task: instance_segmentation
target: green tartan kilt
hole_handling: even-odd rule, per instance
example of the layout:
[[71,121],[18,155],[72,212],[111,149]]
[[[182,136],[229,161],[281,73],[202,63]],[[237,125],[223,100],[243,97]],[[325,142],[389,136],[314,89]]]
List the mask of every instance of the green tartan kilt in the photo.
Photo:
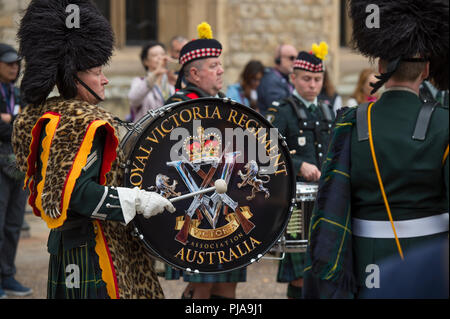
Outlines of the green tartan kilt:
[[99,264],[98,256],[95,252],[95,245],[90,247],[87,245],[82,246],[64,251],[60,249],[58,255],[50,254],[48,274],[47,294],[47,298],[52,299],[109,299],[106,288],[106,284],[102,279],[102,273]]
[[165,269],[165,280],[178,280],[183,276],[185,282],[198,282],[196,283],[205,282],[246,282],[246,267],[224,273],[218,274],[192,274],[182,271],[176,269],[166,264]]
[[299,278],[303,278],[303,271],[304,267],[305,253],[286,253],[284,259],[280,260],[278,267],[277,282],[290,282],[294,280]]

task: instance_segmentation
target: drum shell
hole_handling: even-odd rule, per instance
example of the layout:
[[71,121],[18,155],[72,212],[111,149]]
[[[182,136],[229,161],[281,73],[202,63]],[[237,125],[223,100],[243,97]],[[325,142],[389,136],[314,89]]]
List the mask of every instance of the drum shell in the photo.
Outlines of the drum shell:
[[318,186],[317,183],[308,183],[298,182],[296,189],[296,206],[291,216],[284,234],[276,244],[272,247],[271,252],[274,253],[302,253],[306,252],[308,242],[310,222],[316,198]]

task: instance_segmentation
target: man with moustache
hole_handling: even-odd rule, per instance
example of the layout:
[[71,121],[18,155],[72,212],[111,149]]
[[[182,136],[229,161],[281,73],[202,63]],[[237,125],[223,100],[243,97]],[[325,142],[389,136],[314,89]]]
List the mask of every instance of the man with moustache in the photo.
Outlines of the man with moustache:
[[[223,85],[223,75],[224,71],[219,57],[222,51],[222,46],[220,42],[212,38],[212,33],[208,24],[204,22],[198,26],[199,34],[199,38],[189,42],[180,50],[179,63],[183,66],[179,72],[177,83],[175,84],[176,93],[167,100],[166,104],[204,97],[225,97],[225,95],[220,91]],[[181,84],[184,78],[186,82],[187,86],[181,90]],[[196,53],[200,50],[207,53]]]
[[[166,101],[166,104],[205,97],[214,97],[223,98],[226,96],[220,91],[223,85],[223,69],[219,57],[222,51],[222,46],[219,41],[212,38],[212,32],[210,27],[207,23],[203,22],[198,27],[199,38],[189,42],[181,49],[179,62],[182,65],[176,86],[176,93]],[[246,268],[240,269],[220,274],[184,274],[184,280],[189,283],[182,295],[181,299],[234,299],[236,296],[236,290],[237,282],[246,282]],[[180,278],[180,272],[166,265],[165,279],[171,280]],[[185,88],[181,89],[181,84],[183,77],[187,84]]]

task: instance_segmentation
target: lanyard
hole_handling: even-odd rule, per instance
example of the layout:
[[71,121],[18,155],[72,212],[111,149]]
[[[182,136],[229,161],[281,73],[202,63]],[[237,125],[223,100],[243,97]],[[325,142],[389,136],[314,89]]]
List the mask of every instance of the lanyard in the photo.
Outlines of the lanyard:
[[9,85],[10,89],[10,95],[9,104],[7,100],[7,95],[4,89],[3,84],[0,84],[0,90],[3,97],[6,103],[7,107],[7,112],[10,114],[14,115],[15,102],[14,98],[13,85]]

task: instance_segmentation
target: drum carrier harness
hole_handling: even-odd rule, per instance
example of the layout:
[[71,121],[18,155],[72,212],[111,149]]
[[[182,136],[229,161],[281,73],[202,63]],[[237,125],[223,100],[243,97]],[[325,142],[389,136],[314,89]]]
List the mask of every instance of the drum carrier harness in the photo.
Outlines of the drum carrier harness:
[[[316,120],[308,117],[306,110],[306,106],[301,102],[300,107],[298,107],[293,97],[289,96],[288,98],[284,99],[291,107],[297,117],[299,124],[299,129],[302,130],[312,131],[314,135],[317,144],[325,145],[327,141],[324,141],[321,133],[331,134],[331,130],[334,122],[330,107],[326,104],[319,102],[318,107],[323,115],[323,119],[319,120]],[[315,155],[319,158],[318,162],[322,162],[322,159],[325,153],[323,152]]]
[[[431,118],[434,111],[439,102],[431,101],[426,101],[422,106],[419,112],[416,122],[414,131],[412,137],[413,140],[421,141],[425,140],[426,135]],[[365,103],[357,106],[356,118],[357,128],[358,142],[365,141],[369,139],[368,130],[367,113],[370,103]]]

